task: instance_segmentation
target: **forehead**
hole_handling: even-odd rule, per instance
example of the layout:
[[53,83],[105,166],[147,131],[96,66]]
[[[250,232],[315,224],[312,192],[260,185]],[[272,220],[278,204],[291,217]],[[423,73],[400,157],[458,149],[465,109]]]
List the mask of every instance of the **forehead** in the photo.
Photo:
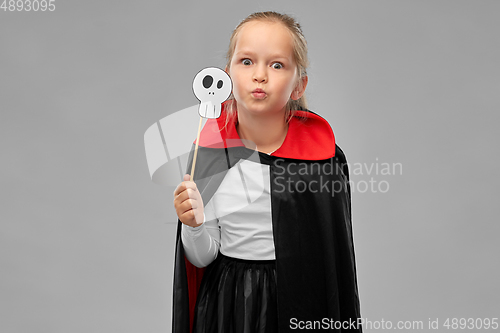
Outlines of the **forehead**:
[[293,39],[289,30],[282,23],[276,22],[252,21],[244,24],[238,33],[235,48],[235,52],[248,51],[260,53],[264,52],[273,53],[279,53],[283,55],[292,57],[293,51]]

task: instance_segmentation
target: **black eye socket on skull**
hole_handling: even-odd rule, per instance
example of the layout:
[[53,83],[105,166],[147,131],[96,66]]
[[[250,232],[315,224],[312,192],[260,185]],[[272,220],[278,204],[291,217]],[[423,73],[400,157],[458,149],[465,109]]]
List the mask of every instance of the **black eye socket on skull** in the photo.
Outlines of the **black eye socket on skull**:
[[217,88],[220,89],[221,89],[223,85],[223,81],[221,80],[220,79],[217,83]]
[[212,86],[213,81],[213,77],[209,75],[206,75],[203,79],[202,83],[205,88],[207,89]]

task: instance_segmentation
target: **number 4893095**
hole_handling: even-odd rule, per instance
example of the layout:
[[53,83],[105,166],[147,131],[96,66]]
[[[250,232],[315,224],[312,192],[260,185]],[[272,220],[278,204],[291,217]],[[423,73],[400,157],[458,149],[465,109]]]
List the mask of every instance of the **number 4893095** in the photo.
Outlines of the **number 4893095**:
[[1,10],[13,12],[16,11],[55,11],[55,0],[4,0],[0,6]]

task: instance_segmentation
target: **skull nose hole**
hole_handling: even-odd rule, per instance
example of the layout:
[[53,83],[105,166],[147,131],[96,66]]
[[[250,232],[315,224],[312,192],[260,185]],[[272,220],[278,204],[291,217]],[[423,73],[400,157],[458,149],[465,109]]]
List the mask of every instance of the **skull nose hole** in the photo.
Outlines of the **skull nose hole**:
[[221,80],[220,79],[217,83],[217,88],[220,89],[221,89],[223,85],[223,81]]
[[202,83],[205,88],[207,89],[212,85],[213,81],[213,77],[209,75],[206,75],[203,79]]

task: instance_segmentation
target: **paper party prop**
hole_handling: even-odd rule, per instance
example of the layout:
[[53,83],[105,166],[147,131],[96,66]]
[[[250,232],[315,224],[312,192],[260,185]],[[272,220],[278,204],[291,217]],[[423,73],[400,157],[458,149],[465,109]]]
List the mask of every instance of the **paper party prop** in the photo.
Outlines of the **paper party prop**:
[[198,112],[200,116],[196,143],[190,178],[191,182],[193,180],[199,144],[201,127],[203,118],[217,119],[221,114],[221,103],[228,99],[232,90],[232,82],[228,74],[219,68],[211,67],[201,70],[195,77],[193,83],[193,90],[200,103]]
[[232,89],[232,82],[228,74],[219,68],[211,67],[202,70],[196,75],[193,81],[193,91],[200,103],[198,112],[201,117],[214,119],[217,118],[221,115],[221,104],[230,97]]

